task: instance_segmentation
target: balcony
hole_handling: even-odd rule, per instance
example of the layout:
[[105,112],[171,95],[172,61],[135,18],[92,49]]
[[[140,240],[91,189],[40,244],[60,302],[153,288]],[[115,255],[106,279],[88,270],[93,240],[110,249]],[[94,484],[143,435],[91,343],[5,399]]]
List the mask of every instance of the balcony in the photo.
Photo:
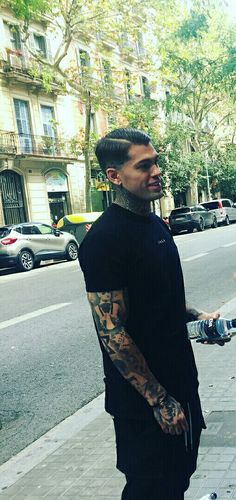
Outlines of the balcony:
[[[32,67],[32,62],[35,66],[35,61],[28,57],[28,53],[24,50],[7,48],[5,50],[6,56],[0,61],[0,65],[6,78],[14,84],[17,81],[38,89],[43,90],[43,81],[40,76],[41,70],[39,63],[38,66],[38,77],[33,76],[30,70]],[[57,92],[59,88],[59,85],[57,81],[51,83],[52,92]]]
[[0,155],[15,155],[17,152],[17,146],[15,134],[16,133],[12,132],[0,131]]
[[18,134],[11,132],[0,131],[0,155],[4,155],[27,156],[42,158],[76,160],[78,156],[71,146],[69,141],[63,140],[60,138],[56,138],[48,136],[40,136],[29,134],[23,134],[25,133]]
[[70,145],[68,141],[63,140],[59,138],[47,136],[40,136],[29,134],[24,134],[22,133],[17,135],[18,137],[18,152],[23,155],[27,155],[37,157],[62,158],[75,160],[77,157],[75,153],[71,151]]

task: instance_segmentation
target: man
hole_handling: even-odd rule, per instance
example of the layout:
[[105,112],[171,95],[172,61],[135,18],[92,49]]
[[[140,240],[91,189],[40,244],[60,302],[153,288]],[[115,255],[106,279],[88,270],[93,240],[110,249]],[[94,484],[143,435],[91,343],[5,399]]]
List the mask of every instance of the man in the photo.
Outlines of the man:
[[182,500],[191,475],[195,471],[200,434],[204,424],[198,394],[197,372],[190,342],[187,337],[186,320],[203,319],[218,317],[217,313],[209,314],[186,309],[183,280],[177,249],[169,230],[160,218],[150,212],[150,202],[163,197],[157,153],[151,144],[148,136],[140,131],[129,129],[117,129],[107,135],[97,143],[96,152],[99,164],[116,190],[116,200],[93,225],[80,247],[79,258],[85,279],[88,296],[103,356],[106,392],[105,409],[114,417],[117,451],[117,468],[125,474],[127,482],[122,494],[122,500]]

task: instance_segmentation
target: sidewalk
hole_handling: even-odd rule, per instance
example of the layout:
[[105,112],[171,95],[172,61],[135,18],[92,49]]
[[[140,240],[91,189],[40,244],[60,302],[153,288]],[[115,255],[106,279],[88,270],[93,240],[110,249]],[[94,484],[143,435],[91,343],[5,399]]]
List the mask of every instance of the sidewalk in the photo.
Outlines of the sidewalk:
[[[111,418],[103,410],[103,394],[50,431],[34,443],[0,467],[0,500],[38,500],[42,498],[50,500],[120,500],[120,495],[124,482],[122,475],[115,469],[115,445]],[[199,373],[201,400],[208,428],[203,434],[201,444],[197,470],[191,481],[191,485],[186,495],[186,500],[196,500],[208,493],[216,490],[219,500],[236,498],[236,336],[225,347],[209,346],[193,343]],[[221,315],[229,318],[236,317],[236,298],[221,309]]]

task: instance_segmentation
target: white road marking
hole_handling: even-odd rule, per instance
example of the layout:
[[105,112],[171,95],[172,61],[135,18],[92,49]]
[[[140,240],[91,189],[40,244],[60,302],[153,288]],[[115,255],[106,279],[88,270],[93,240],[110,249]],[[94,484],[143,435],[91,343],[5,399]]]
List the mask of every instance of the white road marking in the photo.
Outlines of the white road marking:
[[223,245],[221,246],[224,248],[230,247],[236,245],[236,241],[234,242]]
[[207,253],[200,253],[188,258],[182,259],[183,262],[188,262],[198,259],[207,255],[208,255],[208,251]]
[[9,320],[4,321],[0,323],[0,330],[14,325],[24,321],[43,315],[70,305],[72,303],[59,303],[61,304],[56,304],[43,308],[39,309],[35,311],[18,316]]
[[5,274],[1,275],[1,268],[0,271],[0,285],[7,282],[16,280],[20,280],[24,279],[33,278],[38,274],[48,272],[58,271],[66,266],[68,269],[72,268],[76,266],[76,270],[80,268],[79,267],[77,261],[72,261],[74,262],[64,262],[49,264],[42,265],[37,269],[33,269],[32,271],[28,272],[19,272],[11,274]]

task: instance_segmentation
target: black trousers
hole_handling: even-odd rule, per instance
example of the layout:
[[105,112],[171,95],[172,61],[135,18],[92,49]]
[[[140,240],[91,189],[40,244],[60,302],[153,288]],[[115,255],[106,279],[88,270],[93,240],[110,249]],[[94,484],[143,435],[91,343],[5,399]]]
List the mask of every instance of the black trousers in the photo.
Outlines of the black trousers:
[[149,420],[139,420],[118,418],[114,418],[114,423],[116,439],[117,455],[117,468],[126,476],[126,484],[122,494],[122,500],[184,500],[184,492],[189,488],[189,479],[196,467],[196,462],[201,429],[195,430],[191,443],[186,444],[183,434],[178,436],[165,435],[154,418]]
[[182,490],[177,491],[175,487],[173,489],[170,484],[168,487],[163,482],[163,484],[155,478],[151,478],[148,480],[136,478],[126,478],[127,482],[124,489],[122,493],[121,500],[184,500],[184,491]]

